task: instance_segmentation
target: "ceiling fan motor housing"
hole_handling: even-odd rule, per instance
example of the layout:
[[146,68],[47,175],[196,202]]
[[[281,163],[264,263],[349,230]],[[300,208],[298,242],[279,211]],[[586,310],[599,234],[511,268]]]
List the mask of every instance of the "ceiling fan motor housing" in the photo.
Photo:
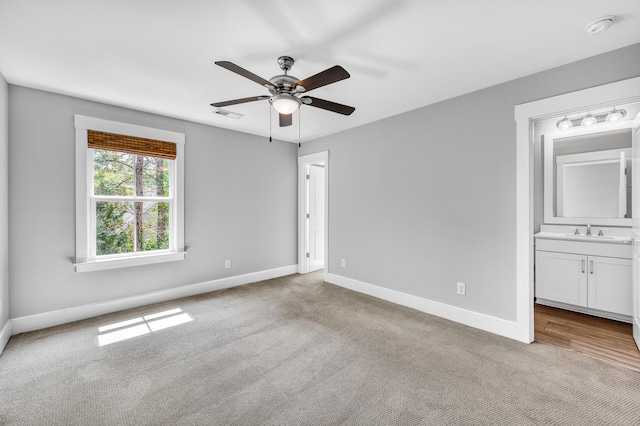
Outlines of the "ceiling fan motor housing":
[[267,88],[272,95],[275,95],[285,93],[292,93],[294,84],[300,81],[299,79],[293,76],[285,75],[280,75],[272,77],[269,81],[278,87],[276,88],[267,86]]

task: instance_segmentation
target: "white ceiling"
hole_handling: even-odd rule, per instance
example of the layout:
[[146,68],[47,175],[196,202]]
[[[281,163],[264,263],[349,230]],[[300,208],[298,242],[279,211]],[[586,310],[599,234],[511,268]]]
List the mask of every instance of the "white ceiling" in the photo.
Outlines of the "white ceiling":
[[[314,90],[309,95],[357,107],[349,117],[302,105],[302,141],[309,140],[355,127],[486,87],[640,42],[640,1],[636,0],[483,0],[305,0],[0,0],[0,71],[10,83],[241,131],[267,137],[269,133],[269,104],[265,100],[224,108],[245,115],[237,120],[213,114],[212,102],[269,94],[264,87],[215,65],[213,61],[228,60],[266,79],[281,73],[276,60],[283,54],[297,60],[290,74],[302,79],[338,64],[349,72],[352,78]],[[587,36],[584,26],[602,15],[615,15],[618,22],[605,33]],[[292,127],[277,128],[277,114],[273,114],[273,138],[298,142],[297,116]]]

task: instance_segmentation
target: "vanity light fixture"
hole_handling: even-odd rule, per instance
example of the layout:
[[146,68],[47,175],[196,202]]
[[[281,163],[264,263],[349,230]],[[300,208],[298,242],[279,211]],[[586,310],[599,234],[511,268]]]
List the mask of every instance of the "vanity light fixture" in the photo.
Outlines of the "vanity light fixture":
[[609,113],[607,115],[605,119],[606,122],[611,125],[617,124],[619,122],[626,116],[626,110],[623,109],[619,110],[614,107],[614,109]]
[[606,122],[607,124],[614,125],[619,123],[623,120],[627,113],[625,109],[616,109],[614,106],[614,109],[608,113],[601,113],[593,115],[589,112],[586,116],[570,119],[566,116],[555,124],[560,131],[568,131],[575,126],[579,125],[584,128],[591,128],[600,123]]
[[572,128],[573,124],[571,120],[566,116],[561,120],[559,120],[556,124],[557,128],[561,131],[566,131]]
[[581,121],[581,126],[586,128],[590,128],[597,124],[597,119],[590,113],[588,113]]

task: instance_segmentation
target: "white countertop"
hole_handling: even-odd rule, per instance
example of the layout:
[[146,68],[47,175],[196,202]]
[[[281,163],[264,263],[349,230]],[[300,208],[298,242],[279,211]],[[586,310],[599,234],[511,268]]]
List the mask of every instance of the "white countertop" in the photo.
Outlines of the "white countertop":
[[584,234],[576,235],[571,233],[551,232],[540,232],[534,235],[534,238],[554,239],[587,242],[609,243],[616,244],[632,244],[633,240],[630,236],[607,235],[603,236],[598,236],[596,230],[596,234],[588,236]]

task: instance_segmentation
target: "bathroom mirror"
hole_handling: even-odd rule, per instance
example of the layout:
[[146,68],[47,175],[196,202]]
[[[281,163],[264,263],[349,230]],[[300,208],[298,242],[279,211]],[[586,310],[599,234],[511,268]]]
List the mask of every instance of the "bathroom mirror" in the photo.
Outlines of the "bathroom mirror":
[[607,126],[601,126],[597,129],[573,129],[568,132],[544,134],[544,211],[545,223],[583,225],[588,224],[604,226],[631,226],[631,181],[632,170],[631,155],[631,121],[617,125],[614,129]]

